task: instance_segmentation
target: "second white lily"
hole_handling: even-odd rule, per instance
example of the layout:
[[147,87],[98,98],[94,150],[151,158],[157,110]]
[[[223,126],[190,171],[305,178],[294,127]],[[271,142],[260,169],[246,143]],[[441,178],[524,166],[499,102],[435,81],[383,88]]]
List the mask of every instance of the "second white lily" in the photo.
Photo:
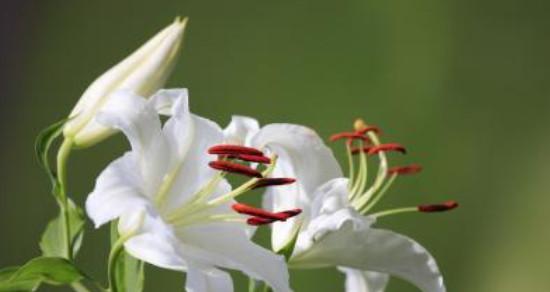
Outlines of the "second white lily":
[[[258,122],[251,118],[236,116],[225,130],[226,140],[238,141],[279,155],[279,162],[273,173],[279,176],[289,176],[297,178],[297,184],[268,190],[264,207],[275,211],[289,204],[303,209],[303,216],[293,220],[293,225],[273,224],[272,245],[275,252],[290,248],[293,250],[288,261],[290,268],[308,268],[337,267],[346,274],[346,292],[380,292],[384,290],[391,274],[410,282],[425,292],[445,292],[443,279],[434,259],[426,249],[410,238],[391,231],[372,227],[378,217],[398,212],[418,211],[417,207],[397,209],[381,213],[364,215],[385,193],[398,174],[415,171],[414,167],[389,169],[385,153],[390,147],[380,144],[373,127],[367,127],[359,121],[359,131],[340,135],[350,141],[359,140],[362,146],[368,140],[374,145],[370,153],[379,155],[379,169],[372,186],[367,188],[367,148],[353,149],[351,143],[347,144],[350,163],[354,163],[352,154],[360,154],[360,165],[357,169],[350,165],[350,179],[344,177],[333,154],[314,131],[302,126],[287,124],[271,124],[260,128]],[[440,211],[456,207],[452,202],[447,204],[424,206],[424,211]]]

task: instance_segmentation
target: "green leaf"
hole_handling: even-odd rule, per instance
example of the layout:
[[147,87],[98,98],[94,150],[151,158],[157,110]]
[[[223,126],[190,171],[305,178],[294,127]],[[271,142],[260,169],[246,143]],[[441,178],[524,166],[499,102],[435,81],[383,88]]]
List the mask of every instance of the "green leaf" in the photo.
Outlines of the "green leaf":
[[39,284],[40,284],[40,280],[35,278],[26,280],[22,279],[19,281],[12,282],[8,280],[18,271],[20,267],[8,267],[0,270],[0,291],[10,291],[14,292],[19,291],[33,291],[38,288]]
[[[54,257],[58,256],[60,257],[64,257],[68,254],[66,250],[63,216],[60,213],[58,216],[49,222],[43,234],[39,244],[43,256]],[[82,209],[77,206],[68,198],[68,211],[70,226],[70,232],[72,252],[73,256],[77,254],[81,244],[84,231],[85,218]]]
[[[120,291],[126,291],[139,292],[143,291],[144,285],[144,262],[141,261],[133,257],[124,251],[119,257],[115,267],[117,286]],[[111,225],[111,244],[114,244],[118,238],[117,226],[117,222],[113,222]]]
[[19,268],[9,268],[2,270],[0,278],[0,291],[33,291],[42,283],[47,283],[51,285],[57,285],[70,284],[81,280],[88,277],[66,259],[55,257],[39,257],[31,260]]
[[52,191],[57,197],[58,187],[58,182],[56,174],[51,168],[50,166],[48,154],[51,146],[55,139],[61,135],[63,131],[63,127],[67,119],[64,119],[49,126],[45,129],[40,132],[36,139],[35,144],[35,153],[41,166],[46,172],[51,182],[52,186]]

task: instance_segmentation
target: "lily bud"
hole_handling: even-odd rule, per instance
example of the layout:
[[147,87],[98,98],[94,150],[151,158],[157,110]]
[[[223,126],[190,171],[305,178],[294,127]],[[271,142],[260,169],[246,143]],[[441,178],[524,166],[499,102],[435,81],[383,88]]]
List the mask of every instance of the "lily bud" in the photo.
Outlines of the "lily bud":
[[86,90],[70,114],[69,119],[64,128],[64,136],[72,141],[77,147],[87,147],[97,143],[113,134],[116,131],[103,126],[95,121],[95,116],[108,101],[111,97],[116,98],[115,91],[128,91],[141,96],[148,97],[164,86],[177,60],[181,46],[181,42],[187,19],[178,19],[158,33],[128,57],[110,69],[94,81]]

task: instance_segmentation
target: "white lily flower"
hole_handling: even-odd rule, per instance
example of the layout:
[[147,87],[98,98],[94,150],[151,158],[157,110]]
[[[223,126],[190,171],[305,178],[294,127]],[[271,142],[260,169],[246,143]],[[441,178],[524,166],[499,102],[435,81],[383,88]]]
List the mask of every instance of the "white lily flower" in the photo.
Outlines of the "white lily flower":
[[86,147],[99,142],[112,134],[115,131],[96,122],[95,115],[100,112],[105,104],[114,97],[114,93],[121,90],[126,90],[138,95],[148,97],[163,86],[171,73],[178,58],[184,31],[187,19],[176,19],[173,23],[162,30],[129,56],[96,79],[86,90],[70,114],[64,129],[64,136],[74,141],[75,146]]
[[[223,136],[221,128],[213,122],[189,113],[186,90],[161,90],[149,100],[128,92],[117,92],[98,116],[98,123],[121,130],[130,142],[132,150],[110,164],[98,177],[95,188],[86,201],[86,211],[97,227],[109,221],[119,219],[119,234],[130,237],[124,244],[126,251],[137,258],[160,267],[187,272],[186,291],[233,291],[230,275],[219,268],[240,270],[251,277],[265,281],[276,291],[290,291],[287,268],[283,258],[253,243],[249,238],[249,229],[258,219],[244,217],[234,211],[246,214],[255,213],[256,209],[235,203],[234,198],[266,181],[256,176],[234,190],[224,178],[224,173],[213,168],[228,169],[236,166],[226,161],[211,162],[213,156],[208,154],[212,146],[222,142]],[[157,112],[170,113],[171,117],[162,125]],[[263,174],[269,173],[276,163],[272,160]],[[294,215],[269,214],[283,216],[282,220]],[[236,171],[253,169],[241,166]]]
[[[433,258],[426,249],[410,238],[391,231],[372,227],[377,218],[390,214],[413,211],[442,211],[456,207],[456,203],[448,202],[443,204],[404,208],[371,214],[366,214],[381,198],[398,175],[419,171],[417,166],[402,167],[389,169],[385,151],[405,149],[396,144],[381,144],[374,127],[368,127],[360,122],[356,132],[339,134],[334,139],[347,138],[349,161],[353,163],[353,153],[360,154],[360,165],[357,170],[350,164],[350,178],[343,178],[336,159],[313,130],[301,126],[285,124],[273,124],[243,132],[243,124],[252,124],[250,118],[235,116],[225,132],[226,136],[233,137],[240,134],[240,141],[247,141],[247,145],[277,154],[279,161],[273,172],[280,176],[290,176],[296,178],[296,184],[268,190],[269,200],[265,201],[265,209],[277,210],[287,202],[303,210],[303,216],[294,220],[293,232],[282,232],[274,227],[272,237],[273,249],[278,251],[295,242],[293,251],[288,261],[290,268],[317,268],[335,266],[346,275],[346,292],[383,291],[391,275],[407,280],[425,292],[444,292],[445,288],[441,274]],[[365,151],[379,156],[379,169],[372,186],[367,187],[367,155]],[[352,148],[352,141],[360,141],[361,148]],[[373,144],[370,148],[362,147],[367,141]]]

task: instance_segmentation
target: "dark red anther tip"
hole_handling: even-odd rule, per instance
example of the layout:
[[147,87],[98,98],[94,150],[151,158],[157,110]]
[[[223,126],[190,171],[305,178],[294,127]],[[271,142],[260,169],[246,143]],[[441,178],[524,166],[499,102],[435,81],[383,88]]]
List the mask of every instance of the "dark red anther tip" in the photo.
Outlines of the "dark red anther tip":
[[278,221],[277,220],[261,218],[259,217],[252,217],[247,219],[247,224],[254,226],[258,226],[270,224],[276,221]]
[[422,167],[420,165],[416,164],[410,164],[412,165],[403,166],[399,166],[391,168],[388,170],[388,174],[406,175],[413,174],[420,172],[422,169]]
[[302,209],[297,208],[295,209],[286,210],[284,211],[276,213],[278,214],[282,214],[287,217],[286,218],[286,219],[297,216],[298,215],[302,213]]
[[451,210],[456,208],[460,205],[455,201],[448,201],[438,204],[433,204],[421,205],[417,206],[418,210],[418,211],[423,212],[429,213],[436,212],[442,212]]
[[332,142],[343,139],[354,140],[361,140],[368,143],[370,142],[370,139],[363,134],[354,132],[342,132],[340,133],[334,134],[330,136],[329,140]]
[[285,221],[288,217],[284,214],[275,213],[262,209],[251,206],[241,203],[236,203],[232,205],[232,207],[237,213],[244,214],[248,215],[265,219],[270,219],[274,220]]
[[262,174],[257,170],[247,166],[227,161],[217,160],[219,161],[213,161],[209,162],[209,166],[214,169],[228,172],[233,173],[241,174],[246,176],[253,177],[261,178]]
[[269,164],[271,163],[271,159],[265,156],[261,155],[239,154],[235,154],[237,155],[229,155],[228,157],[233,159],[237,159],[243,161],[260,163],[265,164]]
[[253,189],[265,187],[286,185],[294,183],[297,180],[293,178],[263,178],[259,180],[258,180],[254,186],[253,185]]
[[370,148],[367,153],[370,155],[373,155],[383,151],[393,151],[400,152],[404,154],[406,154],[406,149],[402,145],[395,143],[389,143],[385,144],[381,144],[377,146],[370,147]]
[[263,152],[259,150],[254,148],[237,145],[227,144],[222,144],[220,145],[216,145],[209,148],[208,151],[209,154],[226,155],[236,155],[243,154],[248,155],[263,156]]

